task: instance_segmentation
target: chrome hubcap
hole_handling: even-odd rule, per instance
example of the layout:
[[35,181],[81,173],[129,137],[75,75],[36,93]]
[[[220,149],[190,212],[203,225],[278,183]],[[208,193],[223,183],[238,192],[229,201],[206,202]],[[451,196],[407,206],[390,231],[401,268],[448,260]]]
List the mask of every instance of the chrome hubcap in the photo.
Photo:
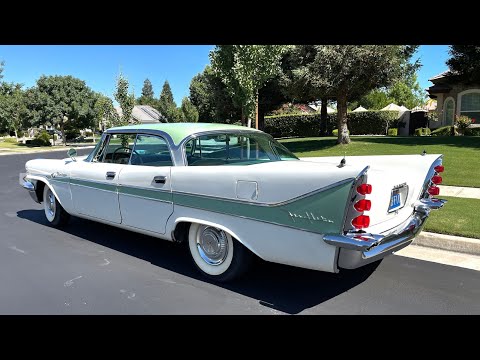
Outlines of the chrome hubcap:
[[218,265],[222,264],[225,260],[227,256],[228,252],[228,240],[226,235],[224,231],[218,229],[213,227],[207,226],[201,231],[197,237],[197,248],[200,255],[203,260],[207,263],[211,265]]
[[55,205],[55,198],[53,194],[50,190],[48,190],[47,195],[47,202],[46,207],[48,212],[51,217],[54,217],[55,215],[56,206]]

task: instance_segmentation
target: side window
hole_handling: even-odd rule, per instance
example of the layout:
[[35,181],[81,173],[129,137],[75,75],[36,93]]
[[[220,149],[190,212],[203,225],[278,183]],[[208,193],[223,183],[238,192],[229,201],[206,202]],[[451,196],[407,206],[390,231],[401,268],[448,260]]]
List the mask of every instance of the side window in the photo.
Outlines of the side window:
[[86,160],[86,161],[97,162],[103,157],[103,152],[105,149],[107,142],[108,144],[108,139],[109,135],[107,134],[103,134],[103,135],[97,144],[94,149],[89,155]]
[[138,134],[137,138],[130,162],[131,165],[154,166],[173,166],[171,156],[167,142],[162,137],[151,135],[142,135]]
[[128,164],[135,144],[136,134],[112,134],[109,139],[108,144],[103,151],[103,156],[97,160],[100,162],[109,163]]

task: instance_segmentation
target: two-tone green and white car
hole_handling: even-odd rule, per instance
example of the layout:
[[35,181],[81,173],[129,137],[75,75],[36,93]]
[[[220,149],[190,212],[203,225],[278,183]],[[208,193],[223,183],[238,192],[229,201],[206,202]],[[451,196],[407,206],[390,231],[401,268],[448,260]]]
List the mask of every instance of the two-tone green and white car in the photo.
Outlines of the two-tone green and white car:
[[255,255],[272,262],[329,272],[338,272],[340,268],[355,268],[380,259],[410,244],[423,225],[431,209],[441,208],[446,201],[432,198],[439,193],[436,184],[441,183],[442,155],[369,156],[347,157],[345,164],[340,157],[325,157],[300,159],[266,133],[245,127],[221,124],[183,123],[164,123],[111,128],[105,132],[93,151],[87,157],[77,157],[73,149],[69,151],[70,158],[62,160],[35,159],[27,162],[23,185],[35,201],[43,204],[47,220],[53,226],[64,226],[72,215],[96,221],[171,241],[187,242],[194,264],[207,277],[220,281],[230,280],[244,272]]

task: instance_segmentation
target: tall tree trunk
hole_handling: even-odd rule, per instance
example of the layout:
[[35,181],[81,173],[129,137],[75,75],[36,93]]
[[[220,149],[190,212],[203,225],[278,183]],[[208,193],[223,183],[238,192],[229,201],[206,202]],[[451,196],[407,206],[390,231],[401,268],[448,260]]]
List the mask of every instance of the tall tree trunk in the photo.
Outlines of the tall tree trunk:
[[245,115],[244,108],[242,105],[241,110],[241,124],[242,126],[246,126]]
[[327,100],[326,98],[322,98],[321,101],[321,106],[320,123],[321,121],[320,128],[320,135],[323,136],[327,136],[327,122],[328,118],[327,109]]
[[265,127],[265,112],[264,108],[259,105],[258,110],[258,129],[262,131],[264,131]]
[[15,136],[17,143],[18,141],[18,134],[17,129],[14,129]]
[[337,144],[346,144],[350,143],[350,139],[348,134],[347,119],[347,97],[345,92],[341,91],[337,97],[337,123],[338,133]]

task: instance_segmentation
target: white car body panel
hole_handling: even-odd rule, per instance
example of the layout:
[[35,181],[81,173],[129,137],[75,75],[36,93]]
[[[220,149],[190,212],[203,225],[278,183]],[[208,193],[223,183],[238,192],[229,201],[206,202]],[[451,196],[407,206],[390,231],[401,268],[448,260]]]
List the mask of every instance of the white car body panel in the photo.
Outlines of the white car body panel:
[[[178,224],[184,222],[195,222],[216,227],[225,231],[264,260],[306,268],[331,272],[338,272],[339,247],[336,240],[325,240],[327,236],[341,234],[348,226],[347,215],[357,182],[361,180],[372,185],[374,191],[364,197],[372,202],[372,210],[364,212],[371,218],[369,233],[385,237],[398,232],[398,228],[411,219],[425,190],[425,185],[435,164],[441,163],[441,155],[346,156],[346,166],[338,166],[343,157],[319,157],[297,160],[268,162],[250,165],[192,166],[179,165],[183,148],[169,139],[175,166],[152,166],[91,162],[86,157],[58,160],[36,159],[26,163],[27,181],[42,182],[49,186],[66,211],[73,215],[168,240],[175,240],[174,232]],[[388,213],[388,207],[393,187],[405,183],[409,186],[405,207]],[[165,183],[155,183],[155,176],[165,177]],[[113,177],[106,177],[108,172],[115,173]],[[311,199],[312,208],[307,206]]]

